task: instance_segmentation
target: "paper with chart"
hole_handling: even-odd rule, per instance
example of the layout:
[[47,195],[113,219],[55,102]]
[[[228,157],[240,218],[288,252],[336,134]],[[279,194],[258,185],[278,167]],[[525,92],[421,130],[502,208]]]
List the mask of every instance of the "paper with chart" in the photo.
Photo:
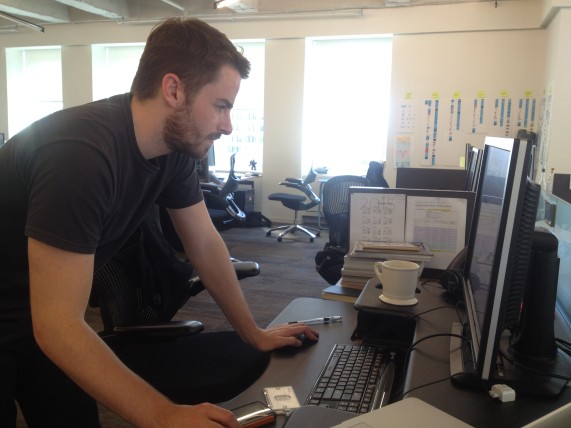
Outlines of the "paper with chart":
[[457,253],[464,248],[467,212],[467,199],[431,197],[409,196],[406,203],[406,215],[405,242],[427,242],[434,255],[431,265],[440,266],[447,266]]
[[356,240],[367,241],[378,241],[401,242],[405,242],[405,218],[406,194],[393,194],[389,193],[383,194],[362,193],[352,194],[350,210],[351,214],[350,219],[350,249]]

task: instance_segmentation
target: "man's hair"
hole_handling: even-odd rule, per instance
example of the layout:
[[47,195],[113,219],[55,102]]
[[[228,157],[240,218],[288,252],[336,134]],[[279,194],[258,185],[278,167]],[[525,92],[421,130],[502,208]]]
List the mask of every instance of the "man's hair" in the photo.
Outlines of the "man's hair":
[[139,63],[138,69],[131,86],[131,93],[142,100],[153,97],[159,90],[163,76],[168,73],[174,73],[180,78],[184,86],[185,95],[190,99],[205,85],[215,81],[221,68],[226,65],[234,67],[244,80],[249,76],[250,68],[250,63],[223,33],[202,21],[193,18],[189,19],[171,18],[161,23],[151,31]]

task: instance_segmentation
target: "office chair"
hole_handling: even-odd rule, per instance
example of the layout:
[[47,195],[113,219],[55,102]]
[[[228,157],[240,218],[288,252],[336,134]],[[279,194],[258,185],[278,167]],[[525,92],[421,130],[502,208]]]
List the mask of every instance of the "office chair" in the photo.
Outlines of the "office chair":
[[360,176],[350,175],[334,176],[324,183],[322,189],[322,206],[323,214],[329,230],[329,239],[322,250],[318,251],[315,256],[315,263],[316,271],[331,285],[335,284],[341,279],[344,262],[344,256],[349,252],[349,209],[350,201],[349,188],[352,186],[370,186],[369,179]]
[[367,172],[366,177],[369,181],[369,186],[376,187],[383,187],[388,188],[389,184],[384,177],[384,173],[385,161],[381,162],[375,161],[371,161],[368,168]]
[[201,183],[201,187],[209,214],[217,230],[221,231],[229,229],[243,223],[246,219],[246,214],[239,208],[234,199],[234,193],[238,188],[240,179],[236,175],[234,170],[235,162],[235,153],[230,156],[230,169],[227,180],[221,188],[215,183]]
[[[174,251],[161,234],[157,215],[154,211],[146,217],[140,228],[114,257],[94,274],[90,305],[100,309],[103,327],[99,335],[126,365],[160,391],[176,402],[191,404],[205,401],[219,402],[228,400],[245,388],[259,376],[267,364],[268,356],[246,345],[234,332],[201,333],[205,327],[202,322],[195,320],[172,320],[176,313],[189,299],[205,289],[189,264],[178,260]],[[239,278],[258,275],[260,266],[254,262],[235,262],[235,267]],[[209,364],[223,366],[219,375],[209,368]],[[235,373],[231,368],[235,365],[240,368]]]
[[370,182],[366,177],[351,175],[341,175],[330,178],[323,186],[322,193],[322,208],[329,232],[329,241],[326,245],[330,247],[335,247],[341,250],[345,255],[348,251],[349,239],[349,188],[352,186],[370,186]]
[[[210,217],[215,227],[219,231],[223,231],[242,224],[246,219],[246,214],[239,208],[234,199],[234,193],[238,188],[240,179],[235,175],[234,169],[235,159],[235,153],[230,157],[230,168],[228,179],[221,188],[217,183],[209,182],[201,182],[200,184],[206,206]],[[179,253],[184,253],[184,248],[173,226],[169,215],[164,207],[159,207],[160,225],[164,236],[172,247]],[[207,165],[200,167],[199,176],[208,177]]]
[[277,201],[281,202],[284,206],[294,211],[294,221],[292,225],[285,225],[274,228],[267,231],[265,235],[270,236],[272,232],[280,230],[281,232],[278,236],[277,241],[281,242],[283,237],[289,233],[293,233],[300,231],[308,236],[310,242],[313,242],[315,237],[321,236],[319,230],[315,228],[300,225],[298,222],[298,215],[299,211],[303,211],[311,209],[319,204],[320,199],[313,191],[311,184],[315,181],[317,174],[311,169],[305,180],[298,178],[287,178],[278,184],[291,188],[296,189],[304,194],[278,193],[273,193],[268,196],[269,200]]

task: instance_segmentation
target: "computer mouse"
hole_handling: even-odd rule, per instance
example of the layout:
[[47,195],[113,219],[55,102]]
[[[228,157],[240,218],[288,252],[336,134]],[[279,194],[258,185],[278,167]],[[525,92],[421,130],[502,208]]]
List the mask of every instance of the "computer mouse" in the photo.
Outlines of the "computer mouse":
[[285,354],[287,355],[294,354],[315,344],[317,341],[312,340],[305,336],[305,334],[302,334],[296,337],[302,342],[301,346],[287,346],[280,348],[275,351],[281,354]]
[[314,344],[317,343],[317,340],[313,340],[309,338],[304,334],[300,334],[302,335],[297,336],[297,340],[298,338],[302,343],[302,347],[305,346],[309,346]]

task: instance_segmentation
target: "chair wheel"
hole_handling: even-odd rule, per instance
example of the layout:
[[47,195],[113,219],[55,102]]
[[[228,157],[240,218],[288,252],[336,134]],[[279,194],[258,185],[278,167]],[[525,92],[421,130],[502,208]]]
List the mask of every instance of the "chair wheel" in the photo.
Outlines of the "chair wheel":
[[312,239],[311,237],[309,240],[310,243],[313,243],[314,241],[313,237]]
[[320,233],[319,230],[316,234],[316,237],[320,237]]
[[270,236],[271,235],[271,231],[267,231],[266,234],[266,236]]
[[282,242],[282,237],[278,237],[277,240],[278,242]]

